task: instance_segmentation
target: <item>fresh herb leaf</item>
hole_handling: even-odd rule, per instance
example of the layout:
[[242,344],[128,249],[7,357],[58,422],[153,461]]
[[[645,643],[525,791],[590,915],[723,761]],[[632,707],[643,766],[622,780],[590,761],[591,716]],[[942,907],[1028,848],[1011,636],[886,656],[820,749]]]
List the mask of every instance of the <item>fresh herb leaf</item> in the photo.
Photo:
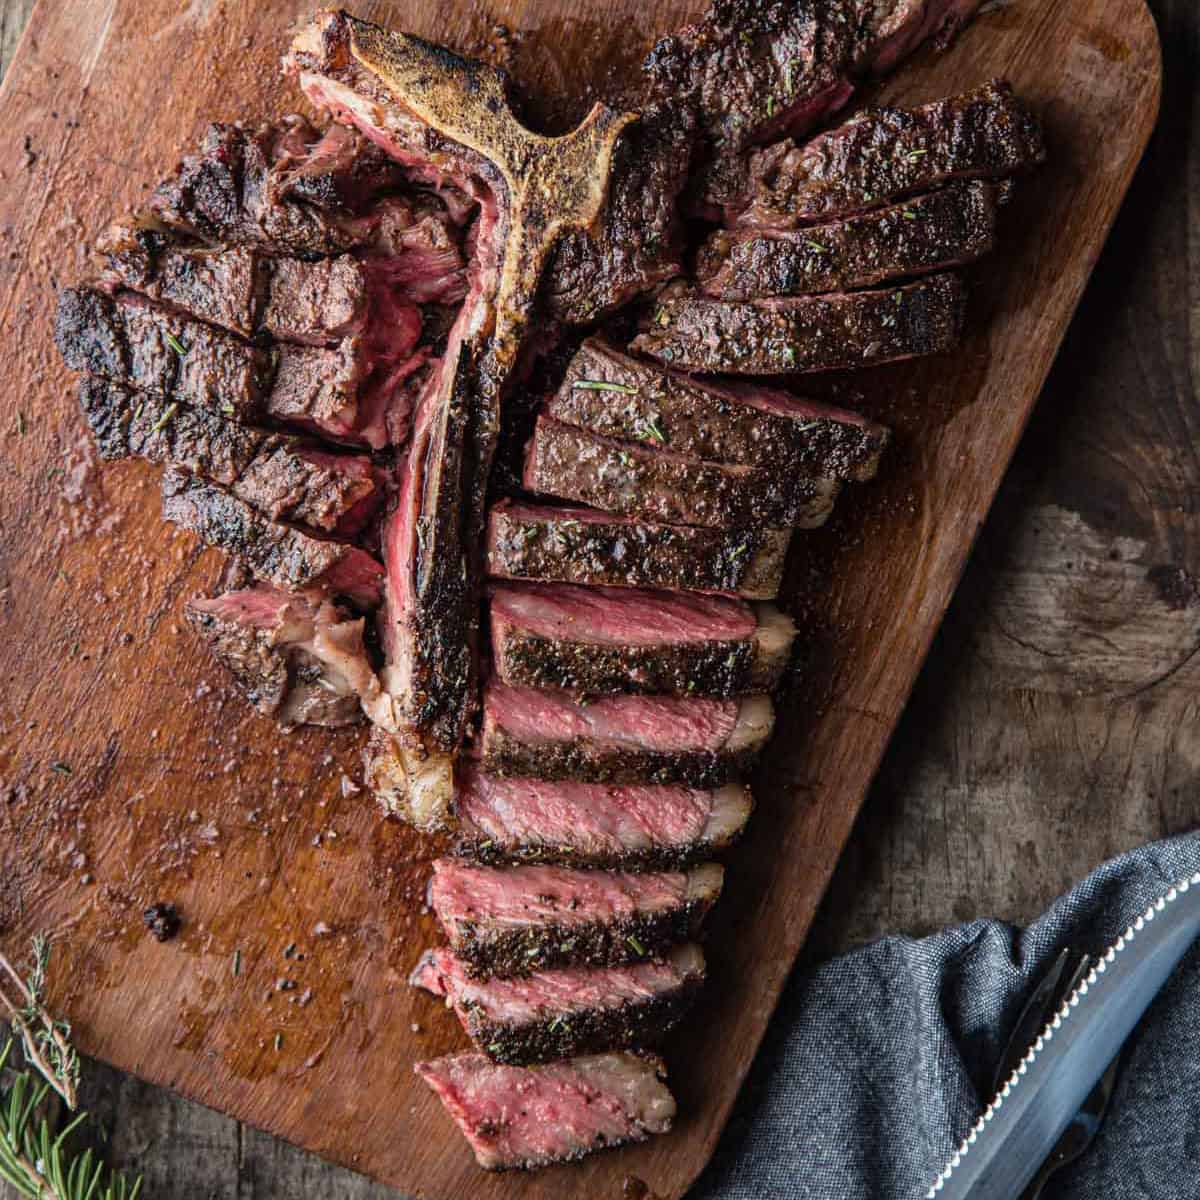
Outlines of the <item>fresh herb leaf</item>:
[[281,1050],[284,1042],[283,1033],[277,1032],[274,1038],[274,1048],[277,1052]]
[[23,413],[18,411],[16,415],[16,431],[19,436],[24,436],[27,431],[27,426],[25,417]]
[[911,209],[906,208],[902,210],[902,215],[906,220],[913,221],[917,220],[917,214]]
[[174,334],[169,331],[165,331],[164,338],[177,355],[182,358],[187,356],[188,350],[183,344]]
[[179,404],[173,401],[164,411],[162,415],[151,428],[151,432],[156,433],[164,429],[174,416],[178,410]]
[[72,769],[67,763],[60,761],[51,762],[50,770],[61,775],[68,776],[72,775]]
[[814,251],[823,254],[828,254],[829,250],[827,246],[810,239],[805,239],[804,244]]
[[585,380],[574,380],[572,384],[573,389],[614,392],[629,395],[638,395],[638,389],[628,385],[599,380]]
[[240,976],[242,961],[242,954],[240,949],[235,949],[232,962],[232,975],[236,977]]
[[646,956],[648,952],[643,944],[636,936],[630,935],[626,938],[627,942],[636,953],[641,956]]

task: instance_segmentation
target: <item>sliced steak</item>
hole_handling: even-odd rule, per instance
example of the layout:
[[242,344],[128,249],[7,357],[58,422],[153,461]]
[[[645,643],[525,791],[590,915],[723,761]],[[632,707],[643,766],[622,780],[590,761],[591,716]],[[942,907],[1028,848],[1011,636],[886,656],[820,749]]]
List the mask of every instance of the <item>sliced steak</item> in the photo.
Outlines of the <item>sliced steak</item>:
[[940,274],[892,289],[741,303],[732,303],[686,293],[664,299],[632,348],[683,369],[714,373],[779,374],[857,368],[944,352],[957,345],[965,314],[965,288],[954,274]]
[[771,599],[778,594],[791,530],[760,528],[724,530],[656,524],[575,507],[551,507],[504,500],[491,507],[487,536],[487,570],[492,577],[584,584],[692,590],[744,596],[751,599]]
[[374,675],[363,645],[363,618],[353,619],[330,602],[303,595],[285,593],[263,584],[205,599],[196,597],[185,605],[185,618],[216,659],[231,672],[240,690],[257,710],[288,727],[302,723],[336,728],[361,720],[360,695],[369,691]]
[[678,868],[700,861],[733,843],[745,827],[754,805],[748,787],[732,783],[713,792],[677,786],[618,785],[502,778],[469,768],[461,773],[456,800],[459,850],[483,862],[555,862],[570,865],[633,869],[652,867]]
[[770,297],[827,293],[869,287],[890,280],[944,270],[974,261],[992,250],[995,236],[998,185],[981,181],[955,182],[945,189],[858,216],[799,230],[761,231],[750,229],[714,232],[701,249],[696,274],[705,293],[730,302]]
[[696,182],[700,208],[711,211],[739,199],[745,189],[745,153],[751,146],[792,133],[802,133],[842,106],[854,91],[849,77],[859,22],[852,0],[800,4],[752,0],[716,0],[703,19],[659,41],[646,62],[654,95],[666,103],[696,107],[707,161]]
[[171,466],[163,474],[162,486],[164,518],[196,534],[202,541],[240,559],[257,579],[288,592],[316,588],[330,595],[343,595],[364,609],[380,603],[384,569],[365,551],[341,542],[321,539],[263,516],[244,501],[212,483],[199,480]]
[[337,439],[353,439],[360,424],[359,392],[369,370],[369,360],[364,340],[356,335],[345,339],[335,348],[289,345],[275,346],[276,369],[274,382],[266,401],[267,412],[274,418],[318,431]]
[[263,125],[252,129],[236,124],[213,124],[207,130],[197,153],[185,157],[174,172],[152,195],[149,207],[160,220],[215,245],[258,245],[281,254],[332,255],[369,241],[380,214],[361,216],[374,199],[401,182],[401,171],[383,152],[354,130],[340,129],[323,136],[300,118],[278,126]]
[[312,262],[291,258],[276,258],[270,261],[269,288],[260,321],[260,329],[280,341],[323,344],[361,330],[366,317],[368,304],[367,276],[363,266],[353,256],[344,255]]
[[382,503],[383,491],[378,474],[365,457],[330,454],[292,438],[239,424],[204,409],[195,408],[95,376],[82,377],[78,396],[102,458],[142,457],[160,464],[173,464],[194,475],[228,487],[232,493],[267,516],[349,536],[359,532]]
[[879,108],[868,110],[800,147],[785,141],[756,152],[750,160],[751,186],[749,202],[736,218],[739,225],[780,228],[837,219],[895,203],[899,199],[930,190],[956,179],[996,179],[1032,169],[1045,160],[1045,146],[1039,122],[1014,96],[1010,84],[997,79],[973,91],[915,109]]
[[973,17],[983,4],[983,0],[857,0],[857,6],[862,12],[862,22],[856,47],[855,68],[861,73],[885,74],[932,37],[943,46]]
[[55,339],[66,366],[213,410],[246,417],[255,414],[271,377],[271,363],[267,354],[212,326],[169,313],[126,291],[113,297],[94,287],[66,288],[60,292],[55,327]]
[[686,872],[638,873],[598,871],[544,865],[497,868],[475,865],[454,857],[435,860],[428,899],[454,950],[474,978],[519,976],[552,967],[577,965],[600,966],[637,962],[667,952],[672,944],[693,938],[722,889],[723,871],[719,865],[707,862]]
[[492,585],[490,606],[493,661],[497,677],[515,687],[554,688],[587,695],[612,693],[690,695],[725,697],[768,692],[776,686],[788,662],[795,633],[793,622],[771,604],[753,608],[742,600],[688,593],[509,583]]
[[705,961],[699,946],[691,942],[674,948],[662,959],[616,967],[568,968],[538,972],[524,978],[479,980],[471,978],[465,963],[447,950],[427,950],[410,977],[410,983],[445,999],[478,1049],[496,1062],[523,1066],[557,1060],[580,1054],[657,1045],[691,1007],[705,979]]
[[434,1091],[471,1146],[479,1166],[489,1170],[527,1169],[580,1159],[598,1150],[640,1141],[669,1130],[676,1111],[675,1102],[664,1083],[665,1068],[660,1059],[627,1053],[612,1053],[574,1058],[529,1069],[494,1063],[484,1054],[465,1053],[417,1064],[415,1070]]
[[773,706],[765,695],[736,700],[638,696],[604,697],[583,705],[566,693],[511,687],[492,681],[485,689],[481,760],[485,769],[501,776],[603,783],[687,784],[702,788],[717,788],[751,767],[770,736],[774,722]]
[[664,450],[612,439],[541,416],[526,452],[523,482],[528,491],[567,499],[608,512],[666,523],[721,528],[759,526],[812,528],[825,523],[841,487],[837,480],[784,475],[767,467],[705,462]]
[[553,419],[609,437],[661,447],[685,456],[714,462],[768,465],[783,473],[862,481],[873,477],[890,435],[888,429],[853,413],[758,386],[704,381],[625,354],[597,337],[585,342],[570,364],[559,391],[548,400],[543,411]]

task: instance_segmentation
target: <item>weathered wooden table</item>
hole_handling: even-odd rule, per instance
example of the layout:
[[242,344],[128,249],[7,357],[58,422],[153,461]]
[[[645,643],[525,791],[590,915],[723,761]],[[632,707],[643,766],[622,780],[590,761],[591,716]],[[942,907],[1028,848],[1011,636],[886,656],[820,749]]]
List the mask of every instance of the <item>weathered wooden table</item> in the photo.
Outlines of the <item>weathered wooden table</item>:
[[[811,962],[888,931],[922,932],[985,913],[1023,922],[1103,857],[1200,823],[1200,520],[1200,91],[1200,11],[1193,0],[1149,0],[1161,26],[1166,75],[1161,123],[863,814],[805,952]],[[85,1102],[113,1128],[113,1159],[146,1173],[147,1194],[182,1200],[235,1197],[381,1198],[395,1194],[228,1119],[96,1064],[88,1064]],[[0,71],[8,64],[33,0],[0,0]]]

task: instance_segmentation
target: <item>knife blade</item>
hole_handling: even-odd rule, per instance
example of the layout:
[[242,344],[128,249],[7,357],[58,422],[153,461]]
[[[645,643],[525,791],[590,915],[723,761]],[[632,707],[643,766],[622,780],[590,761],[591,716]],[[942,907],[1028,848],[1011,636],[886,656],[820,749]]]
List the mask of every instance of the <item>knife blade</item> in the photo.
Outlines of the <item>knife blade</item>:
[[1199,872],[1177,883],[1152,903],[1096,961],[1093,967],[1052,1016],[931,1186],[926,1196],[943,1200],[1013,1200],[1026,1187],[1184,954],[1200,934],[1200,876]]

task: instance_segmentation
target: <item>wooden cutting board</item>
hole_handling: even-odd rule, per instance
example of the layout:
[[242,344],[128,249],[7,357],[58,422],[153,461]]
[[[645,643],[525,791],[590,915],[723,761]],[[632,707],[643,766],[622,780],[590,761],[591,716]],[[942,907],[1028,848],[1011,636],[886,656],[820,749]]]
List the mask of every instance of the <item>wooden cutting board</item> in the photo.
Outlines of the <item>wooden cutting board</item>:
[[[898,437],[879,482],[848,491],[828,529],[797,537],[791,587],[811,665],[781,707],[780,729],[757,783],[758,809],[746,841],[730,858],[726,897],[712,919],[710,989],[669,1055],[682,1112],[673,1135],[570,1168],[508,1178],[483,1175],[410,1064],[466,1044],[452,1016],[405,986],[407,972],[436,929],[420,906],[431,848],[354,793],[360,735],[283,734],[247,709],[179,624],[182,600],[214,583],[220,559],[160,522],[156,473],[141,463],[98,468],[50,337],[55,287],[88,272],[87,245],[110,215],[140,200],[208,121],[285,112],[299,102],[275,70],[290,24],[310,7],[299,0],[225,4],[222,0],[41,0],[0,96],[0,318],[8,383],[0,413],[0,943],[12,955],[39,929],[57,935],[51,994],[87,1052],[422,1197],[618,1197],[631,1176],[663,1198],[680,1196],[708,1158],[1147,139],[1159,101],[1159,43],[1143,0],[1015,0],[981,17],[948,55],[925,54],[879,95],[918,103],[1005,74],[1045,117],[1053,160],[1005,214],[1002,252],[976,270],[968,339],[956,357],[866,373],[854,381],[864,409],[892,425]],[[500,0],[480,5],[414,0],[356,10],[470,51],[488,44],[526,84],[570,97],[571,114],[639,58],[647,42],[701,10],[700,0]],[[185,915],[181,936],[163,945],[144,932],[142,909],[169,900]]]

